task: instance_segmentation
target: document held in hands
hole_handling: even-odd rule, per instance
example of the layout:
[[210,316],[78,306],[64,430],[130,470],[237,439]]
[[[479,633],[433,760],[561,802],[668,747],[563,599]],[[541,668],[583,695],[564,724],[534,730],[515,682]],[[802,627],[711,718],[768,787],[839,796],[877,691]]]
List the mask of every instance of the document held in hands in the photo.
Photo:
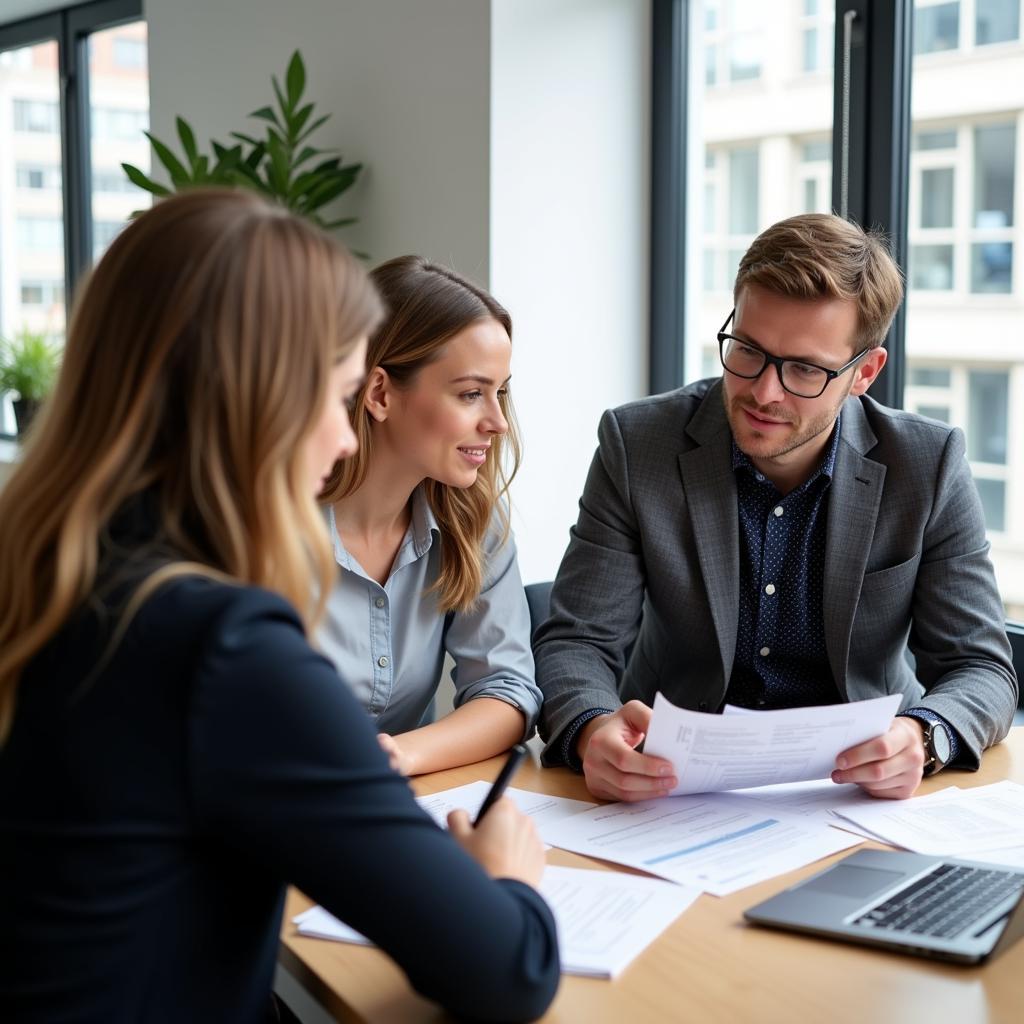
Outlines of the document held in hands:
[[901,701],[898,695],[842,704],[777,710],[718,714],[695,712],[677,708],[659,693],[656,697],[643,752],[672,761],[679,784],[672,795],[712,792],[827,778],[835,766],[836,756],[842,751],[887,732]]

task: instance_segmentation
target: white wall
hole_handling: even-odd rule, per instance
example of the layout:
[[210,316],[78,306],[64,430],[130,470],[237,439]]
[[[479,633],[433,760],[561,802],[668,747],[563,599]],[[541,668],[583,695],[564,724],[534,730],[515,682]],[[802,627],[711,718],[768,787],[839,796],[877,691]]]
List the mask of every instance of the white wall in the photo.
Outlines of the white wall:
[[645,394],[648,362],[648,259],[650,8],[648,0],[492,0],[491,239],[491,289],[514,316],[513,391],[525,441],[525,461],[513,487],[514,522],[525,581],[553,578],[577,514],[577,502],[596,443],[596,426],[603,409]]
[[364,160],[368,169],[337,206],[341,216],[357,210],[362,222],[340,236],[355,248],[369,252],[374,262],[416,250],[484,281],[488,274],[489,5],[479,0],[288,0],[143,0],[150,38],[151,118],[154,132],[163,139],[173,135],[176,113],[189,119],[200,139],[259,128],[244,115],[273,101],[269,74],[282,78],[292,50],[300,48],[307,66],[307,97],[332,118],[311,141],[340,148],[347,160]]

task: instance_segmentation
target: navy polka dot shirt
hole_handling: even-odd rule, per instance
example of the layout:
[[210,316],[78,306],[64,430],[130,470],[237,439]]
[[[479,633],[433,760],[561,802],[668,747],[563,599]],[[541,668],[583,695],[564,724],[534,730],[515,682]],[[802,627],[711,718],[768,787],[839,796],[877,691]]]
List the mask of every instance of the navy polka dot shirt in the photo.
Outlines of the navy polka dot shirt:
[[828,500],[839,435],[838,421],[822,464],[805,483],[783,497],[733,441],[732,459],[737,485],[740,540],[740,578],[737,641],[733,671],[726,697],[727,703],[754,709],[784,708],[838,703],[841,699],[828,662],[823,621],[823,581]]

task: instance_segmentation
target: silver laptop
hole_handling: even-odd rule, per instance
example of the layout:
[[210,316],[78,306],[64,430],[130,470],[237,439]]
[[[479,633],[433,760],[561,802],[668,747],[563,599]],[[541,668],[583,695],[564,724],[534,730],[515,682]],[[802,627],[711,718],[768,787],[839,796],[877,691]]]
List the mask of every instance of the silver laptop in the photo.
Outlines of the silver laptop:
[[901,852],[861,849],[824,871],[745,911],[745,917],[753,923],[873,946],[910,954],[967,964],[981,963],[1006,949],[1024,934],[1024,870],[979,862]]

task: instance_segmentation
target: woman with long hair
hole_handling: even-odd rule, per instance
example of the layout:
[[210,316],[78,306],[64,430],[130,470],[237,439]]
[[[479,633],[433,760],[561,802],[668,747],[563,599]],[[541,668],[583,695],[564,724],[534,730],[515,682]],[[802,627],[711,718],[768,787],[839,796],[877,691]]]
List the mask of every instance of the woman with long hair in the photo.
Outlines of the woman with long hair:
[[474,830],[463,813],[450,819],[451,835],[436,827],[389,765],[370,722],[332,666],[307,643],[337,572],[316,498],[337,459],[356,450],[347,409],[365,374],[365,338],[379,320],[379,301],[360,266],[318,229],[250,194],[198,190],[162,201],[123,230],[95,269],[72,317],[59,383],[0,499],[0,1015],[4,1021],[258,1021],[264,1017],[275,962],[285,883],[294,883],[393,955],[418,990],[456,1014],[479,1019],[531,1019],[547,1008],[557,983],[558,960],[551,914],[535,890],[544,854],[532,826],[505,800]]
[[[354,457],[340,463],[322,495],[341,573],[328,600],[327,615],[317,638],[377,724],[393,765],[408,775],[434,771],[491,757],[530,733],[541,704],[530,647],[530,619],[508,523],[507,487],[519,464],[519,443],[509,392],[512,324],[509,315],[489,293],[452,271],[413,255],[385,262],[371,274],[387,309],[386,318],[369,339],[367,378],[356,398],[354,425],[360,448]],[[433,703],[446,652],[454,662],[455,709],[433,722]]]

